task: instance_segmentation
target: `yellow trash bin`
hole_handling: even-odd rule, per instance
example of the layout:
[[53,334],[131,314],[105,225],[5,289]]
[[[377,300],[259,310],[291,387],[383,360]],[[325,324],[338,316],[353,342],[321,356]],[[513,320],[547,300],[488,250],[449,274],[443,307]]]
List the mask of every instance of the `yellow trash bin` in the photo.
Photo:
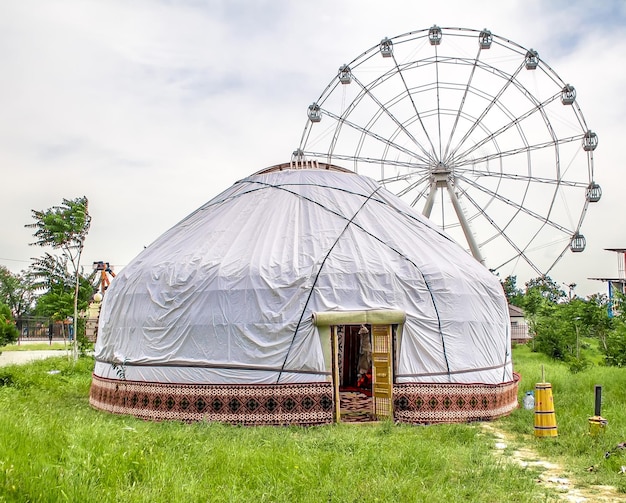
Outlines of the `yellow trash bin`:
[[534,431],[536,437],[554,437],[558,436],[556,420],[552,392],[552,387],[550,383],[537,383],[535,387],[535,402]]
[[591,436],[596,436],[604,433],[607,425],[608,421],[600,416],[594,416],[589,418],[589,432]]

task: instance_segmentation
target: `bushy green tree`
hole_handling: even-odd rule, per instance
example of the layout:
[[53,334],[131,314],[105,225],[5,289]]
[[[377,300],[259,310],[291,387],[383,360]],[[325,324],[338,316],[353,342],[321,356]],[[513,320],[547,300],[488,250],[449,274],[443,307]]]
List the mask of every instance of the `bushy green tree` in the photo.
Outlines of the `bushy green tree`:
[[599,346],[601,350],[607,350],[607,338],[609,334],[614,328],[614,324],[609,316],[608,307],[608,297],[603,294],[593,294],[587,298],[577,315],[580,319],[580,325],[583,329],[584,336],[597,338],[599,342]]
[[571,299],[550,277],[544,276],[527,281],[525,290],[522,294],[516,287],[516,277],[509,277],[503,283],[503,288],[510,302],[514,300],[515,305],[523,308],[530,330],[533,335],[533,349],[568,364],[573,372],[583,370],[590,365],[582,351],[584,338],[596,338],[607,365],[626,366],[626,309],[620,309],[619,306],[626,306],[626,296],[616,292],[613,304],[615,315],[612,319],[609,315],[609,298],[602,294],[594,294],[585,299],[575,296]]
[[517,287],[517,276],[509,276],[501,282],[506,297],[509,304],[521,307],[521,303],[523,298],[523,294],[522,290]]
[[612,331],[607,334],[606,347],[604,350],[605,363],[610,366],[615,366],[622,367],[626,366],[626,325],[620,322]]
[[7,345],[16,341],[19,335],[19,332],[15,324],[10,308],[5,303],[0,303],[0,347]]
[[[25,226],[35,229],[34,234],[36,241],[30,245],[45,247],[49,246],[56,250],[61,250],[61,258],[46,254],[37,265],[41,268],[48,266],[49,274],[48,279],[51,285],[66,286],[67,278],[62,269],[69,271],[73,288],[73,313],[74,333],[78,335],[78,310],[79,306],[81,269],[80,263],[86,237],[90,228],[91,220],[88,210],[88,200],[85,196],[74,199],[63,199],[62,204],[42,211],[31,210],[34,222]],[[74,356],[77,357],[78,353],[77,337],[74,337]],[[61,296],[56,300],[60,302],[63,297]],[[55,294],[61,294],[57,290]]]
[[548,276],[541,276],[530,280],[526,284],[526,296],[530,292],[535,292],[540,294],[548,303],[558,303],[567,297],[566,293],[559,287],[557,283]]
[[568,300],[567,295],[558,286],[555,282],[548,277],[540,277],[526,283],[526,290],[520,300],[521,307],[525,310],[533,337],[534,349],[551,357],[568,363],[572,371],[580,371],[590,365],[581,351],[582,340],[586,337],[605,337],[610,325],[601,297],[596,297],[586,300],[576,297]]
[[[610,329],[606,331],[600,347],[604,354],[605,363],[610,366],[626,366],[626,313],[624,310],[626,296],[617,291],[614,294],[612,309],[613,316],[610,320]],[[608,314],[608,308],[609,300],[606,298],[605,308]]]
[[577,333],[575,324],[571,317],[567,304],[558,304],[548,302],[540,308],[535,317],[534,330],[535,331],[534,342],[536,350],[542,352],[555,359],[566,361],[575,355],[576,351]]
[[17,319],[29,312],[33,305],[34,301],[34,290],[30,276],[27,272],[22,272],[18,274],[13,273],[3,266],[0,266],[0,303],[6,304],[9,308],[14,318]]

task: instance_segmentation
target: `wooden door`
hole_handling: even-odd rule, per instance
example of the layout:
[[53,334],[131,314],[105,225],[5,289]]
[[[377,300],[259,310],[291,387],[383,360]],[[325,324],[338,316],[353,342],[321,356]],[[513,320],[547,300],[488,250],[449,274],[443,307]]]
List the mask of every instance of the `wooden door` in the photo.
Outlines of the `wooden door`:
[[372,325],[372,338],[373,390],[374,412],[378,419],[386,417],[393,419],[393,401],[392,392],[393,386],[392,363],[392,331],[390,325]]

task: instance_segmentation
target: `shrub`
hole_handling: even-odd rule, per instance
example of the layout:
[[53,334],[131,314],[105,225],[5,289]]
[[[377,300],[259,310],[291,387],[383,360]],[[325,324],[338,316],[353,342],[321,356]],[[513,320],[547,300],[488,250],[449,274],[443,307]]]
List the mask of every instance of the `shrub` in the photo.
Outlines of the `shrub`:
[[8,306],[0,303],[0,347],[15,342],[19,336],[19,332],[15,324]]

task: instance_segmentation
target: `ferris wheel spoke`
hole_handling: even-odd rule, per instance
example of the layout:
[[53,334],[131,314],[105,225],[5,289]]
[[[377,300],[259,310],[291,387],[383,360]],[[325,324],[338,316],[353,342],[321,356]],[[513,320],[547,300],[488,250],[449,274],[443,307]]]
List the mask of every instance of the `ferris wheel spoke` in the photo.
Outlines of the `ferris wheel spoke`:
[[576,141],[581,141],[584,135],[581,134],[576,136],[548,141],[504,151],[494,153],[480,157],[467,160],[466,164],[460,163],[455,163],[455,167],[458,166],[485,163],[495,159],[512,156],[537,150],[552,148],[558,145],[562,145]]
[[[508,221],[503,225],[497,225],[493,219],[488,214],[486,210],[486,205],[478,204],[472,196],[464,189],[460,186],[459,192],[470,201],[471,204],[477,209],[479,214],[484,215],[488,219],[493,222],[493,227],[498,229],[501,234],[506,234],[507,229],[512,223],[520,212],[518,208],[512,216],[508,217]],[[483,246],[489,243],[498,237],[497,234],[486,238],[479,245]],[[505,239],[510,239],[507,234]],[[527,196],[525,191],[524,198]]]
[[399,67],[399,66],[394,54],[393,57],[394,64],[397,70],[397,74],[400,78],[404,87],[404,89],[408,97],[411,102],[415,115],[418,119],[432,151],[432,158],[436,157],[436,150],[419,112],[409,88],[402,72]]
[[[571,243],[569,239],[560,239],[546,245],[541,246],[537,248],[529,249],[525,252],[523,258],[528,262],[528,256],[529,252],[538,250],[542,248],[552,247],[566,242],[565,246],[559,248],[560,252],[559,254],[549,267],[542,270],[542,275],[547,275],[570,247],[569,243]],[[497,270],[518,259],[518,256],[513,256],[502,262],[498,266],[493,269]]]
[[573,233],[565,227],[550,219],[549,216],[543,216],[538,213],[533,211],[528,208],[485,187],[476,183],[472,180],[463,176],[461,179],[473,187],[477,190],[494,198],[505,204],[530,216],[539,222],[544,222],[552,228],[570,235]]
[[397,118],[388,108],[388,107],[379,100],[372,92],[369,87],[365,85],[355,76],[353,76],[353,80],[360,86],[364,93],[374,101],[380,109],[383,112],[395,123],[399,130],[407,136],[416,147],[422,151],[426,158],[427,158],[431,155],[425,150],[421,144],[401,122]]
[[[521,258],[537,272],[543,275],[546,275],[562,257],[569,246],[569,238],[568,243],[550,267],[546,268],[545,272],[540,272],[538,268],[529,257],[529,247],[537,237],[541,231],[549,222],[544,220],[529,239],[523,249],[516,245],[513,246],[519,252],[502,263],[495,268],[495,271],[515,260]],[[513,216],[506,225],[501,229],[500,234],[502,236],[509,242],[510,240],[506,231],[508,226],[513,222],[514,218]],[[480,208],[473,199],[467,194],[465,194],[475,207]],[[494,236],[482,243],[484,245],[496,237]]]
[[482,50],[479,45],[478,53],[475,59],[467,82],[465,86],[462,98],[453,124],[443,156],[440,158],[447,159],[451,144],[455,134],[461,117],[464,111],[465,103],[470,92],[471,86],[477,67],[477,63]]
[[[542,273],[539,267],[531,260],[527,257],[524,250],[523,250],[511,239],[506,231],[506,227],[511,223],[512,218],[504,228],[500,227],[474,199],[465,192],[464,195],[472,205],[478,212],[496,231],[498,236],[502,236],[515,251],[516,255],[511,260],[513,260],[519,257],[523,258],[533,269],[537,273],[541,275]],[[488,241],[479,244],[479,246],[485,245]]]
[[[380,166],[382,164],[390,166],[395,166],[403,168],[409,168],[413,170],[420,170],[420,167],[414,163],[390,159],[384,159],[361,156],[357,156],[346,154],[338,154],[309,150],[300,152],[304,157],[317,158],[325,158],[328,162],[337,161],[348,161],[372,165],[376,165]],[[399,181],[412,178],[415,173],[408,173],[388,178],[386,181]]]
[[[400,197],[403,197],[414,190],[419,187],[427,181],[429,180],[431,174],[427,173],[419,178],[413,181],[406,187],[395,193]],[[424,193],[428,186],[426,184],[426,189],[423,189]],[[386,182],[383,180],[380,181],[384,184]],[[418,199],[422,196],[418,196],[417,200]]]
[[425,184],[421,190],[418,193],[412,200],[409,204],[411,205],[409,206],[415,207],[419,201],[425,198],[427,199],[427,194],[431,189],[431,185],[429,184]]
[[561,252],[554,261],[546,270],[545,275],[547,275],[551,272],[554,267],[561,259],[570,248],[570,244],[569,239],[566,244],[562,249]]
[[[415,152],[409,149],[389,140],[370,130],[358,125],[327,110],[323,110],[323,113],[335,120],[338,124],[337,129],[339,130],[344,124],[354,130],[359,132],[366,137],[369,137],[398,151],[424,163],[428,163],[428,159],[423,158]],[[336,157],[331,148],[330,155],[334,158]]]
[[437,113],[438,139],[439,152],[438,158],[441,162],[442,156],[442,141],[441,118],[441,111],[440,90],[439,63],[437,53],[438,53],[437,48],[435,44],[435,73],[436,91]]
[[500,88],[498,92],[487,105],[480,115],[469,128],[466,133],[458,143],[456,148],[451,151],[451,157],[455,156],[458,149],[468,140],[485,117],[497,104],[501,97],[513,82],[521,70],[524,65],[520,65],[517,69],[514,74],[510,76],[508,80],[506,80],[504,85]]
[[529,182],[535,182],[548,185],[553,185],[579,188],[583,189],[588,187],[589,183],[588,181],[578,181],[565,179],[549,178],[526,175],[521,175],[498,171],[500,172],[492,172],[475,169],[460,170],[455,166],[455,173],[459,176],[465,177],[470,176],[475,179],[484,178],[490,178],[494,177]]
[[[429,179],[431,175],[429,171],[422,169],[417,169],[413,172],[409,173],[404,173],[386,177],[384,177],[378,180],[380,184],[381,183],[385,185],[392,183],[405,181],[404,182],[410,183],[409,187],[411,187],[417,183],[418,185]],[[406,188],[395,194],[400,196],[406,194]],[[416,181],[410,182],[417,177],[415,176],[419,176],[419,179]]]
[[[534,106],[523,114],[515,118],[500,128],[476,143],[466,150],[457,154],[451,162],[455,164],[461,161],[471,154],[487,144],[492,142],[498,137],[503,135],[511,129],[515,128],[519,129],[524,120],[538,113],[538,107]],[[544,107],[555,101],[560,97],[560,93],[558,93],[545,100],[539,106]],[[521,131],[520,135],[524,135]],[[524,140],[526,142],[525,137]]]

